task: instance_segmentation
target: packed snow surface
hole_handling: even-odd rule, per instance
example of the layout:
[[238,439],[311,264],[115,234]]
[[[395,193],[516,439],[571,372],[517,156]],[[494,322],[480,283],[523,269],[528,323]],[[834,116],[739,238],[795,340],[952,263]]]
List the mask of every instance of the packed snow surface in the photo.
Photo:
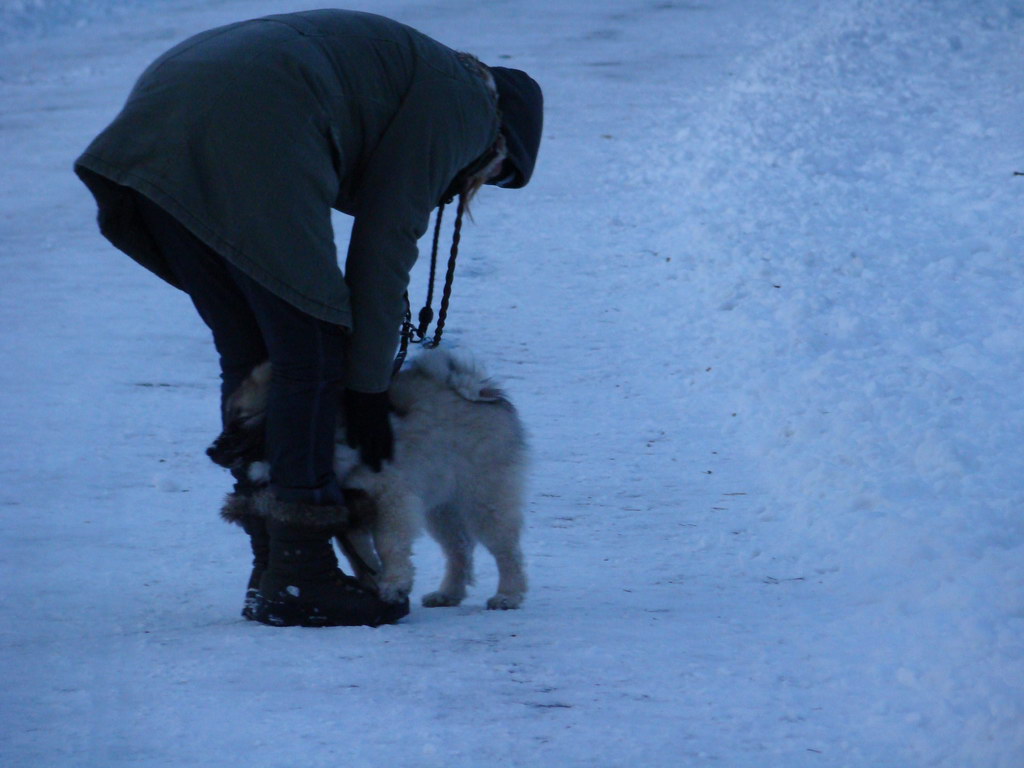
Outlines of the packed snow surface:
[[[530,429],[533,455],[525,541],[532,587],[522,611],[497,613],[482,609],[497,576],[488,556],[478,557],[478,586],[460,609],[418,608],[396,627],[317,630],[264,628],[239,617],[248,564],[245,538],[216,517],[229,478],[202,455],[217,430],[217,368],[211,342],[187,300],[109,246],[94,227],[94,203],[69,170],[73,159],[116,113],[139,71],[174,42],[220,23],[308,6],[293,0],[0,0],[0,568],[0,764],[7,766],[600,766],[824,766],[1016,768],[1024,764],[1024,133],[1024,2],[1014,0],[709,0],[703,3],[639,0],[357,2],[494,63],[527,69],[546,89],[545,139],[535,179],[525,191],[485,190],[465,231],[446,343],[473,352],[508,389]],[[436,587],[443,562],[427,538],[418,543],[416,596]],[[413,277],[415,302],[426,280],[422,263]]]

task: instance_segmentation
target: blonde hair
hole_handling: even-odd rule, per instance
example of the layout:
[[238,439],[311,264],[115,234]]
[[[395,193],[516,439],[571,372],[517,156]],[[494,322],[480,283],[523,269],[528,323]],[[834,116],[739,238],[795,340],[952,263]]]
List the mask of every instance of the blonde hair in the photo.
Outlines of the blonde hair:
[[469,212],[469,204],[483,185],[490,179],[498,175],[507,156],[507,149],[504,136],[500,132],[492,148],[492,158],[484,167],[466,179],[463,187],[459,192],[464,201],[466,211]]

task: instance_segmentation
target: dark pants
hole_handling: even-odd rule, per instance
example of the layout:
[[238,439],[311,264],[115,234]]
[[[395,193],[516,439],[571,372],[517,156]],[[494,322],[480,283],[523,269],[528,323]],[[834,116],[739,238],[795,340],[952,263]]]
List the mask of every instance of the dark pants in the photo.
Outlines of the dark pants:
[[[258,364],[269,359],[273,368],[266,413],[266,449],[271,475],[271,487],[277,499],[319,505],[341,503],[341,495],[333,470],[336,413],[342,385],[345,330],[304,313],[274,295],[227,262],[160,207],[139,194],[139,213],[154,241],[211,332],[220,360],[222,380],[222,416],[226,399]],[[244,478],[236,476],[238,492],[251,491]]]

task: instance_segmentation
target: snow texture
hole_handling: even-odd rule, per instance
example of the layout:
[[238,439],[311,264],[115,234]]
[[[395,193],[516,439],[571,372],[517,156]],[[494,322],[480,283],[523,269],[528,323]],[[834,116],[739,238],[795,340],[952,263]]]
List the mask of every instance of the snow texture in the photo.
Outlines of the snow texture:
[[[484,190],[465,232],[445,343],[473,352],[508,389],[530,430],[534,457],[525,544],[532,588],[522,611],[495,614],[482,606],[497,576],[488,558],[479,558],[478,585],[459,609],[415,609],[397,627],[318,630],[266,628],[239,618],[248,564],[245,539],[216,517],[229,478],[202,455],[217,430],[216,355],[188,300],[112,249],[95,230],[93,202],[69,170],[76,153],[113,117],[142,67],[179,39],[224,22],[306,7],[295,0],[0,0],[0,548],[0,764],[7,766],[560,766],[824,766],[1016,768],[1024,764],[1024,265],[1024,77],[1024,4],[1019,0],[723,0],[701,3],[643,0],[357,2],[492,62],[529,70],[546,88],[547,120],[539,167],[527,190]],[[415,556],[423,590],[439,580],[443,559],[426,538]]]

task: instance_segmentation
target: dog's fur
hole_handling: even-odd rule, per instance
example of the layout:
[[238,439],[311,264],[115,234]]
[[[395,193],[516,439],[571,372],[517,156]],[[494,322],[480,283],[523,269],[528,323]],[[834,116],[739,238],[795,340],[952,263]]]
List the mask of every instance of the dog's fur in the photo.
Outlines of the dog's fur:
[[[438,590],[423,596],[423,606],[458,606],[472,580],[472,554],[477,540],[496,558],[499,575],[498,592],[486,602],[489,609],[519,608],[527,587],[520,545],[526,449],[522,425],[511,402],[478,367],[443,350],[424,351],[396,377],[390,390],[395,457],[377,473],[359,463],[358,454],[344,443],[344,425],[339,425],[334,466],[349,505],[349,529],[341,540],[356,572],[388,602],[406,599],[413,585],[412,543],[424,525],[441,546],[447,558],[446,573]],[[222,439],[234,433],[245,444],[245,434],[261,428],[270,377],[269,362],[258,367],[227,402],[227,427]],[[265,477],[267,465],[256,461],[249,470],[254,481]]]

